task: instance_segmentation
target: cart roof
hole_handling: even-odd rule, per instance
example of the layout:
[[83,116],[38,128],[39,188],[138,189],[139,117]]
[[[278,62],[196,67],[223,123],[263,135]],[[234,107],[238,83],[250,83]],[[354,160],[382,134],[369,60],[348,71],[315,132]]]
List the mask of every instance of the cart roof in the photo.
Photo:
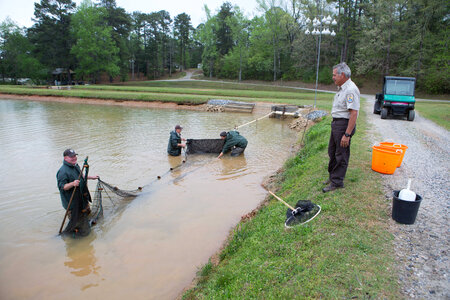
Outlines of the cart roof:
[[414,81],[417,80],[413,77],[405,77],[389,76],[385,76],[384,79],[387,80],[407,80]]

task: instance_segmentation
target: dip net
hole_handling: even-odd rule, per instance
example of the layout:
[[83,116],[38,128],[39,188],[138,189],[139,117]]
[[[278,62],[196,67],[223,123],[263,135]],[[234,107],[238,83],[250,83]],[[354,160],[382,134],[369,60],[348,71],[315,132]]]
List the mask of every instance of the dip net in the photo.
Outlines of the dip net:
[[81,237],[89,234],[92,226],[96,224],[103,215],[104,209],[104,200],[108,200],[108,206],[111,205],[113,210],[130,201],[139,195],[142,190],[140,187],[134,190],[123,190],[113,185],[98,179],[93,199],[89,195],[90,209],[82,209],[83,205],[76,205],[72,210],[69,222],[63,232],[63,234],[72,236],[73,237]]
[[187,147],[186,154],[190,155],[191,154],[219,153],[223,150],[224,140],[220,139],[187,139],[186,143]]
[[299,200],[296,205],[294,211],[289,208],[286,213],[285,227],[290,228],[296,225],[304,224],[312,220],[320,213],[321,209],[320,205],[315,204],[308,200]]

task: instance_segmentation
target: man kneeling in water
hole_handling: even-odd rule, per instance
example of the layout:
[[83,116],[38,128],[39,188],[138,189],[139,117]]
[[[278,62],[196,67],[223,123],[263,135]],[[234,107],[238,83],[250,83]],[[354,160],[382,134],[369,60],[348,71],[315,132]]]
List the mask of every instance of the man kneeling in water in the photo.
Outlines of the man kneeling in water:
[[231,150],[231,156],[233,157],[238,156],[242,153],[243,153],[248,143],[247,139],[239,134],[240,133],[236,131],[232,131],[226,132],[224,131],[220,133],[221,140],[222,139],[226,140],[222,150],[222,151],[217,158],[221,158],[224,154]]

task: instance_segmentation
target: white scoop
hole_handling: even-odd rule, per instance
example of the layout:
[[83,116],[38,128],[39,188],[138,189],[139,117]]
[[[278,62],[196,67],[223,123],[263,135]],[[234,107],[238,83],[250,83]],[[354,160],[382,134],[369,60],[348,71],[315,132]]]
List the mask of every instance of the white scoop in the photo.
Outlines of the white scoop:
[[409,201],[415,201],[416,197],[416,193],[410,190],[411,180],[412,179],[408,179],[407,187],[406,189],[402,189],[399,193],[399,194],[398,198],[402,200]]

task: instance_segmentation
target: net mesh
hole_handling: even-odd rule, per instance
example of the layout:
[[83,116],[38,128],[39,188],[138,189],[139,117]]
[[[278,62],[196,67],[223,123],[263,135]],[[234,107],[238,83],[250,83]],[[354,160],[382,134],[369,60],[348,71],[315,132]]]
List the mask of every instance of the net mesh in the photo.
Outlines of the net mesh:
[[286,217],[285,226],[289,228],[293,226],[302,224],[306,223],[310,221],[319,214],[321,209],[319,205],[315,204],[308,200],[299,200],[295,207],[295,211],[288,209],[286,213]]
[[187,143],[186,141],[187,147],[186,154],[194,154],[215,153],[219,153],[223,150],[224,140],[220,139],[187,139]]
[[120,204],[131,200],[138,196],[142,190],[142,187],[135,190],[122,190],[115,186],[98,179],[97,184],[90,208],[91,209],[77,211],[77,209],[72,210],[72,216],[69,222],[63,232],[63,234],[72,236],[73,237],[80,237],[88,235],[90,232],[91,226],[97,223],[99,219],[103,216],[104,206],[103,200],[107,200],[111,203],[113,208],[121,206]]

